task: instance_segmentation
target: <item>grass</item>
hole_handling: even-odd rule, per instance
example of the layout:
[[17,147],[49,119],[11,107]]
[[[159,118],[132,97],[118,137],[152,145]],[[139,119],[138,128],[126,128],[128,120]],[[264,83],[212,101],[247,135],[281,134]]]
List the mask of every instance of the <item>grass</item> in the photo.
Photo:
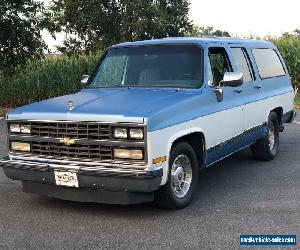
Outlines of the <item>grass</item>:
[[300,94],[299,91],[295,98],[294,103],[296,109],[300,109]]
[[0,117],[4,117],[6,114],[7,113],[12,109],[6,108],[0,108]]
[[69,57],[63,55],[55,57],[47,57],[41,60],[30,61],[26,64],[18,67],[15,73],[9,78],[6,76],[0,74],[0,107],[16,107],[38,101],[76,92],[81,88],[79,83],[82,75],[91,74],[100,56],[101,52],[98,54],[82,55]]

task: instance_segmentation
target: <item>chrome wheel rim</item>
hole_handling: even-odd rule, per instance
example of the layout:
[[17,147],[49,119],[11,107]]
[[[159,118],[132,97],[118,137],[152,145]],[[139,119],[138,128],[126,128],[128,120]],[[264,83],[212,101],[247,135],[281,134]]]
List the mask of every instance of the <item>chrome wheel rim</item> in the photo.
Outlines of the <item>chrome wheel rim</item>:
[[171,184],[172,190],[175,196],[179,198],[185,197],[190,188],[191,183],[192,179],[192,166],[190,160],[186,155],[182,154],[178,156],[177,156],[172,165],[171,170]]
[[275,143],[275,130],[273,122],[270,122],[268,132],[269,150],[270,149],[271,151],[274,147]]

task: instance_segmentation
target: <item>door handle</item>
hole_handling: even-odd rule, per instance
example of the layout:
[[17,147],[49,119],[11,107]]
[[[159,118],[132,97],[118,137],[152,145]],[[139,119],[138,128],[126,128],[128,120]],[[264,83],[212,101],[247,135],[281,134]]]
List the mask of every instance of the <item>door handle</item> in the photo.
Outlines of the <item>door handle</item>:
[[257,85],[253,87],[256,89],[261,89],[263,87],[261,85]]
[[236,93],[241,93],[243,91],[240,89],[238,89],[233,91]]

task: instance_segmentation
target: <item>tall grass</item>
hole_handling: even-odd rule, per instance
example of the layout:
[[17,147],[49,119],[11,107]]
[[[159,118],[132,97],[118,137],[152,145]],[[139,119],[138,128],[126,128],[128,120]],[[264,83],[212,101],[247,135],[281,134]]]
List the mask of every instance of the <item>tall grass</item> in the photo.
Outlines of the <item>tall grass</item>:
[[298,86],[299,88],[300,82],[300,37],[289,37],[287,38],[270,39],[277,46],[281,53],[281,54],[285,61],[289,70],[290,75],[292,79],[293,84]]
[[[78,91],[80,89],[79,82],[82,74],[91,74],[92,71],[101,55],[101,51],[97,54],[83,55],[75,57],[60,56],[54,57],[48,57],[42,60],[36,61],[29,61],[26,65],[18,67],[15,74],[8,79],[0,75],[0,107],[14,107],[45,99]],[[277,45],[287,65],[294,84],[300,84],[300,38],[292,37],[288,38],[280,38],[276,39],[272,38],[270,40]]]
[[0,75],[0,106],[10,106],[14,107],[45,99],[78,91],[80,88],[80,79],[82,74],[91,74],[99,58],[99,54],[93,54],[70,57],[64,56],[48,57],[44,59],[35,61],[29,61],[26,65],[18,67],[15,74],[8,78]]

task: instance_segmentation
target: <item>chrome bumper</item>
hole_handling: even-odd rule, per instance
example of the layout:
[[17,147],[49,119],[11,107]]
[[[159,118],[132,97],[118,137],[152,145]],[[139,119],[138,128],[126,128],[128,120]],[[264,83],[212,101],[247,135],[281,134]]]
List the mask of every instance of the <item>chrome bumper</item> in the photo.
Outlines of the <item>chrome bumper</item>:
[[76,172],[77,174],[80,188],[90,188],[107,190],[112,191],[144,192],[151,192],[159,188],[163,172],[162,167],[151,171],[136,169],[128,169],[128,165],[123,168],[109,167],[100,165],[96,166],[86,165],[82,163],[77,164],[55,163],[43,162],[28,160],[10,159],[8,156],[0,160],[0,167],[2,167],[7,177],[15,180],[28,181],[55,185],[54,171],[59,170]]

